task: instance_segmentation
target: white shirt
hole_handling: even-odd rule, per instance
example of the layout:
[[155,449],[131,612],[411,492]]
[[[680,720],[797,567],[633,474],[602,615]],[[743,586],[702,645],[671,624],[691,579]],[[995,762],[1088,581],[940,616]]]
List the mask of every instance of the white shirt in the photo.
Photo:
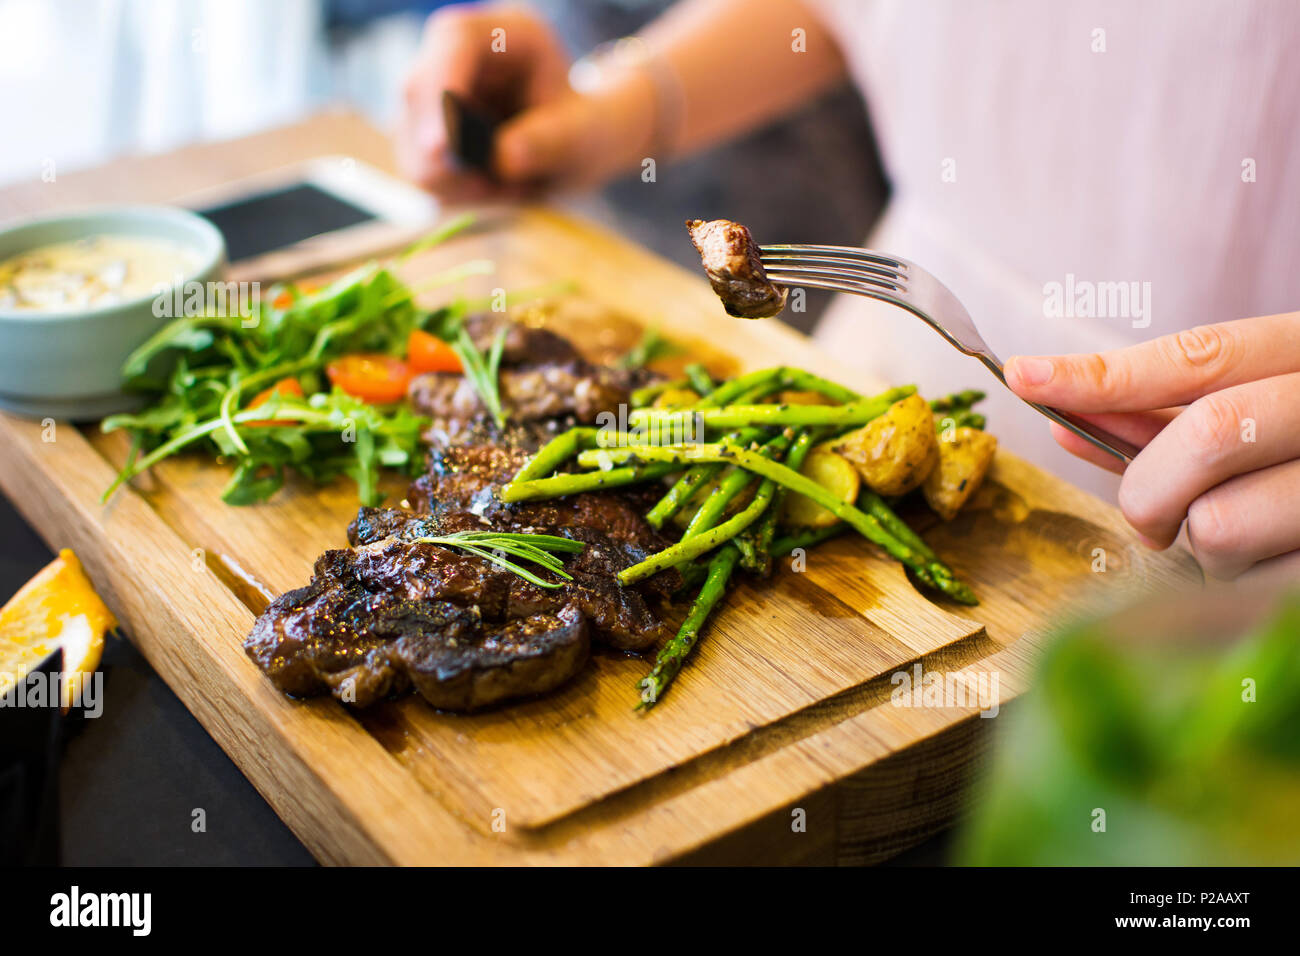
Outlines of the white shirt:
[[[1300,309],[1300,3],[1293,0],[1083,0],[1047,3],[1037,0],[809,0],[833,31],[868,105],[894,195],[868,246],[913,260],[934,273],[962,300],[996,355],[1087,352],[1117,347],[1196,325]],[[1052,443],[1046,421],[1005,390],[975,361],[959,354],[913,316],[871,300],[841,296],[815,332],[833,353],[892,383],[916,382],[928,397],[965,387],[987,387],[990,428],[1009,449],[1105,497],[1114,497],[1115,479],[1068,456]]]

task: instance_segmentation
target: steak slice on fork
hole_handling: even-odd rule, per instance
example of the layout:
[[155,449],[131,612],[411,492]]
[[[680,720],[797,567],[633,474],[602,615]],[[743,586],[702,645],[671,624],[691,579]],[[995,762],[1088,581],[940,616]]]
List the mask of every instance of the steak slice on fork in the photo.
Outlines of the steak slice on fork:
[[699,253],[712,287],[723,303],[728,314],[736,317],[754,319],[774,317],[784,309],[789,290],[770,281],[762,264],[760,252],[747,227],[729,220],[688,220],[686,224],[692,241]]

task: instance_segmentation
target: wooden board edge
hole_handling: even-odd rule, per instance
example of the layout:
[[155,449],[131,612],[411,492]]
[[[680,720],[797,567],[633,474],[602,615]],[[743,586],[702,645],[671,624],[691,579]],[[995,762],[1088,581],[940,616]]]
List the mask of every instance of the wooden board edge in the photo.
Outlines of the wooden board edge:
[[[355,724],[340,706],[307,705],[284,698],[243,655],[241,642],[253,615],[240,603],[138,495],[127,489],[104,507],[98,496],[113,478],[113,470],[71,424],[54,425],[54,441],[42,442],[43,426],[0,413],[0,440],[9,451],[0,470],[0,488],[52,548],[71,546],[142,654],[314,855],[325,863],[369,863],[413,862],[409,848],[416,843],[447,848],[447,862],[487,862],[501,855],[465,840],[465,828],[439,805],[430,808],[416,834],[386,825],[386,814],[361,814],[364,807],[428,801],[426,792],[412,784],[398,763],[370,735],[354,732]],[[342,772],[326,780],[312,769],[323,758],[367,766],[367,778]],[[195,628],[191,608],[202,607],[211,629]],[[325,803],[303,798],[318,791],[328,794]],[[204,693],[197,681],[210,682],[216,693]],[[41,457],[58,454],[57,467]],[[311,785],[313,780],[325,780],[323,791]],[[301,747],[294,741],[311,741],[315,747]]]
[[[774,798],[803,799],[897,751],[866,725],[881,717],[878,708],[769,755],[763,762],[743,765],[704,785],[606,821],[597,812],[585,833],[540,845],[483,839],[406,776],[399,764],[368,735],[358,736],[343,708],[331,703],[305,704],[284,698],[243,658],[238,643],[252,615],[209,571],[187,580],[184,603],[166,585],[178,567],[189,567],[191,551],[135,492],[127,491],[106,509],[97,500],[113,471],[74,427],[58,426],[59,467],[42,462],[41,426],[0,415],[0,437],[14,452],[0,471],[0,485],[49,543],[74,547],[146,658],[318,859],[327,863],[643,863],[672,861],[727,835],[743,832],[770,814]],[[370,774],[364,781],[349,773],[321,775],[318,762],[323,752],[347,754]],[[197,600],[210,615],[231,622],[220,634],[197,632],[185,607]],[[385,815],[371,813],[377,799],[388,806],[420,805],[422,822],[413,831],[409,814],[385,827]],[[228,708],[201,690],[193,678],[204,671],[209,682],[218,677]],[[708,827],[681,826],[681,812],[711,817]],[[816,754],[831,745],[843,758],[828,766]],[[235,656],[213,671],[221,640]],[[726,813],[718,815],[717,788],[727,792]],[[302,799],[323,786],[328,803]],[[109,568],[134,566],[134,574],[112,574]],[[968,715],[938,721],[936,732]],[[138,550],[123,540],[148,542]],[[865,747],[864,731],[876,743]],[[845,733],[857,743],[846,748]],[[774,773],[773,761],[786,766]]]

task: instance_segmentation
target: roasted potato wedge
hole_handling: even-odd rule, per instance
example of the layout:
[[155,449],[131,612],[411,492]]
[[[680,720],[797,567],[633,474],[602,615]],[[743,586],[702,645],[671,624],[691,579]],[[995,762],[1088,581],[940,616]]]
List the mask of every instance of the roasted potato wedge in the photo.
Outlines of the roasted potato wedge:
[[939,462],[939,445],[932,413],[926,401],[917,393],[895,403],[882,415],[861,428],[846,434],[835,442],[835,450],[854,465],[862,479],[874,490],[884,496],[902,495],[920,485]]
[[[855,468],[847,460],[826,446],[818,446],[811,450],[800,469],[800,473],[826,488],[843,501],[850,502],[856,500],[860,487],[860,478]],[[802,495],[792,492],[785,495],[781,521],[788,526],[820,528],[835,524],[839,519],[830,511]]]
[[969,427],[960,427],[945,435],[939,443],[939,462],[923,483],[923,494],[931,508],[945,520],[951,520],[978,489],[985,477],[994,458],[998,439],[984,431]]

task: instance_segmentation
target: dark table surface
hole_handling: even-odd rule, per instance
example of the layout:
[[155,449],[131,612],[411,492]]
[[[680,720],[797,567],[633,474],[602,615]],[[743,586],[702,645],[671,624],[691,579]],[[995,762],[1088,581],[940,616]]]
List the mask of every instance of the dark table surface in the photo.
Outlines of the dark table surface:
[[[109,638],[103,655],[104,703],[101,716],[93,720],[74,715],[66,719],[59,777],[60,862],[69,865],[311,865],[314,861],[308,852],[128,640]],[[4,497],[0,495],[0,594],[6,599],[54,556]],[[195,832],[193,820],[203,818],[203,832]]]

